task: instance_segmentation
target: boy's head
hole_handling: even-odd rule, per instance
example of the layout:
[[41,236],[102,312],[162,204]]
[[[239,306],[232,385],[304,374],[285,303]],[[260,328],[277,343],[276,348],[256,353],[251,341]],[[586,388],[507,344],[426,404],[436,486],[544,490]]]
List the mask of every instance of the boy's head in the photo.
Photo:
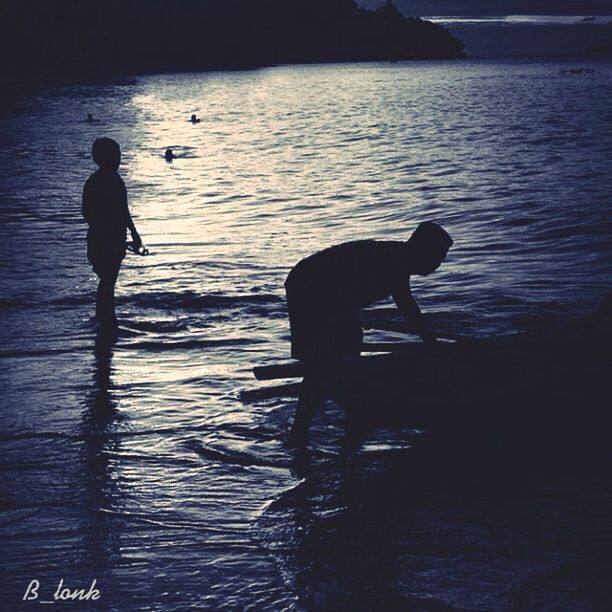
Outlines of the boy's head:
[[416,229],[407,243],[410,248],[412,272],[421,275],[427,275],[433,272],[439,267],[446,257],[448,251],[452,245],[453,241],[449,234],[440,226],[432,222],[423,222]]
[[117,170],[120,164],[121,158],[120,146],[117,142],[107,137],[103,137],[95,140],[92,146],[92,156],[97,165],[102,169],[107,170]]

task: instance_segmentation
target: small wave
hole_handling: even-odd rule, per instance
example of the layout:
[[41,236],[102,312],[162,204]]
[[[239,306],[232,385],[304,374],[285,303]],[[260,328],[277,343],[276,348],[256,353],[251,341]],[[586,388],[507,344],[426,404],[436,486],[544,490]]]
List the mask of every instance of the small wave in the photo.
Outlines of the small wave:
[[168,339],[161,341],[136,341],[130,344],[130,348],[159,352],[166,351],[198,349],[217,347],[230,347],[256,344],[257,340],[245,338],[227,338],[223,339],[207,339],[209,340],[197,339],[173,341]]
[[245,467],[261,467],[283,469],[290,469],[291,465],[289,461],[273,460],[269,459],[250,453],[233,450],[225,448],[220,449],[207,445],[197,440],[192,440],[186,443],[186,446],[204,459],[230,465],[235,465]]
[[15,308],[19,308],[23,306],[27,303],[25,299],[21,298],[0,298],[0,312],[6,311]]
[[505,221],[506,225],[513,227],[523,227],[530,226],[534,224],[534,219],[530,217],[523,217],[517,216],[519,217],[512,217]]
[[190,322],[180,321],[137,320],[126,319],[122,318],[121,327],[132,332],[140,332],[167,333],[188,331],[190,326]]
[[528,140],[526,144],[538,146],[549,144],[566,140],[565,136],[550,135],[548,136],[541,136]]
[[223,530],[208,526],[202,524],[194,521],[190,521],[173,517],[164,517],[158,518],[141,513],[122,510],[121,511],[108,508],[98,508],[97,512],[119,518],[128,521],[144,523],[149,525],[166,529],[183,530],[193,531],[194,529],[213,534],[224,534]]
[[189,290],[184,292],[156,292],[136,294],[123,298],[122,302],[135,305],[144,308],[175,309],[223,309],[256,305],[275,305],[285,302],[280,296],[271,294],[228,295],[224,294],[210,295],[201,295]]
[[0,527],[21,522],[33,517],[43,510],[42,506],[33,510],[28,508],[14,509],[2,509],[0,512]]
[[0,442],[10,442],[24,440],[65,440],[73,442],[88,441],[99,439],[112,439],[135,438],[154,436],[174,436],[181,432],[195,431],[199,431],[202,427],[183,427],[169,426],[152,429],[133,430],[97,431],[72,432],[52,431],[30,431],[0,432]]
[[21,440],[48,439],[46,440],[57,439],[69,439],[75,436],[66,433],[54,431],[43,431],[39,432],[27,431],[22,432],[5,432],[7,433],[0,432],[0,442],[16,441]]
[[89,352],[91,351],[91,347],[87,346],[71,346],[64,348],[27,349],[7,350],[0,350],[0,358],[38,357],[48,357],[65,354],[71,354]]
[[50,301],[50,304],[57,306],[65,306],[69,307],[74,306],[90,305],[94,299],[93,294],[83,294],[79,295],[73,295],[55,299]]
[[480,198],[471,196],[464,196],[462,197],[458,197],[454,198],[454,201],[458,203],[471,203],[480,201]]

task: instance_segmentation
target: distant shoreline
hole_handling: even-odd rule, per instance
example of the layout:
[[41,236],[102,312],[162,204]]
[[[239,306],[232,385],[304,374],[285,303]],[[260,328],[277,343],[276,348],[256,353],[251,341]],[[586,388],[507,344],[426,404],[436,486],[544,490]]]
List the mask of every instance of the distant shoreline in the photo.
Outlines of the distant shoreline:
[[0,90],[0,99],[11,94],[48,87],[66,87],[83,85],[120,84],[130,85],[135,83],[136,79],[153,76],[192,74],[207,74],[262,71],[270,69],[286,67],[329,66],[338,65],[338,66],[372,64],[409,64],[419,62],[429,62],[438,61],[459,62],[472,59],[477,59],[465,55],[459,58],[418,58],[403,60],[356,60],[309,62],[293,62],[245,67],[223,67],[202,69],[174,68],[125,73],[95,72],[86,72],[79,74],[72,73],[64,75],[50,74],[41,74],[27,80],[20,80],[9,75],[0,75],[3,80]]
[[506,15],[489,15],[471,16],[449,15],[434,15],[422,16],[421,19],[443,24],[448,23],[483,23],[492,22],[505,23],[509,25],[583,25],[608,25],[612,24],[612,15],[554,15],[536,14],[532,15],[528,14],[508,14]]
[[[583,62],[609,64],[610,56],[601,55],[595,51],[591,54],[586,54],[571,56],[538,56],[480,57],[467,55],[461,58],[446,58],[435,60],[418,59],[395,61],[356,61],[334,62],[291,63],[245,68],[224,68],[201,70],[178,69],[158,70],[130,74],[92,73],[77,75],[73,74],[62,77],[55,75],[42,75],[37,79],[25,81],[3,79],[0,91],[0,100],[18,96],[29,95],[47,88],[70,87],[93,85],[133,85],[140,78],[169,75],[208,74],[257,71],[276,68],[291,67],[378,64],[408,65],[412,63],[438,61],[455,63],[472,62],[545,63],[560,63]],[[612,54],[612,50],[606,49],[606,51]]]
[[577,15],[570,16],[548,15],[508,15],[504,16],[456,17],[437,16],[429,18],[444,27],[464,42],[467,54],[471,57],[485,59],[521,59],[598,60],[605,61],[611,57],[609,49],[612,44],[612,16],[588,17]]
[[438,59],[458,59],[464,56],[464,44],[446,29],[432,22],[402,15],[391,1],[381,8],[371,11],[360,8],[351,0],[268,0],[257,3],[247,0],[216,0],[199,4],[184,0],[174,0],[171,4],[163,0],[108,0],[102,10],[94,0],[71,3],[64,0],[48,3],[37,0],[24,0],[5,8],[6,17],[0,24],[0,45],[5,49],[0,55],[0,75],[15,82],[82,80],[90,75],[112,75],[116,77],[157,73],[253,69],[286,64],[307,64]]

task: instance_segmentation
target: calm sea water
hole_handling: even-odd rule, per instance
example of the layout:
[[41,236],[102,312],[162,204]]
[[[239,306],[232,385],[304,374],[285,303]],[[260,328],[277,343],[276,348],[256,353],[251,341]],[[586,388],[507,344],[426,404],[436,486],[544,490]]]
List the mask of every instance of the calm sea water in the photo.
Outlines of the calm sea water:
[[[282,284],[295,261],[321,247],[356,238],[406,239],[421,220],[437,220],[457,241],[446,263],[433,277],[413,280],[415,297],[445,333],[483,336],[549,328],[589,311],[606,292],[612,281],[612,175],[612,65],[468,61],[464,62],[285,67],[248,72],[149,76],[127,82],[53,88],[7,103],[0,121],[3,144],[0,154],[0,320],[2,609],[18,609],[29,580],[40,580],[40,597],[50,600],[60,578],[73,587],[88,587],[94,577],[103,595],[88,608],[120,610],[252,609],[393,607],[410,601],[475,609],[502,609],[519,596],[533,603],[563,592],[563,578],[554,579],[570,551],[597,537],[591,516],[578,523],[560,506],[544,522],[540,507],[482,504],[415,506],[404,512],[359,513],[359,528],[346,531],[346,487],[360,500],[382,473],[402,479],[406,438],[397,432],[381,432],[365,443],[348,468],[340,452],[340,415],[331,407],[314,426],[310,471],[301,469],[283,443],[295,403],[288,398],[248,401],[240,393],[252,386],[251,366],[288,357],[288,333]],[[152,255],[126,258],[117,287],[117,309],[124,332],[111,350],[96,350],[92,316],[96,282],[86,260],[80,201],[82,185],[94,168],[89,152],[94,137],[114,137],[123,148],[122,168],[134,218]],[[179,156],[170,164],[162,156],[168,146]],[[589,68],[581,74],[562,74],[567,68]],[[501,528],[515,520],[512,539]],[[198,125],[186,121],[193,112],[202,118]],[[89,111],[98,122],[83,121]]]

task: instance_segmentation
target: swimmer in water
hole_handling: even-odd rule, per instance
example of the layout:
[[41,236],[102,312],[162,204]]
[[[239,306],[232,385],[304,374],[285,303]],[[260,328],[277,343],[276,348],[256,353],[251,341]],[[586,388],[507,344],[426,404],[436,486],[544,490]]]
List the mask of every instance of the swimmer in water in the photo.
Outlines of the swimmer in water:
[[192,114],[190,120],[190,122],[195,124],[200,122],[200,119],[196,117],[198,116],[196,114]]

